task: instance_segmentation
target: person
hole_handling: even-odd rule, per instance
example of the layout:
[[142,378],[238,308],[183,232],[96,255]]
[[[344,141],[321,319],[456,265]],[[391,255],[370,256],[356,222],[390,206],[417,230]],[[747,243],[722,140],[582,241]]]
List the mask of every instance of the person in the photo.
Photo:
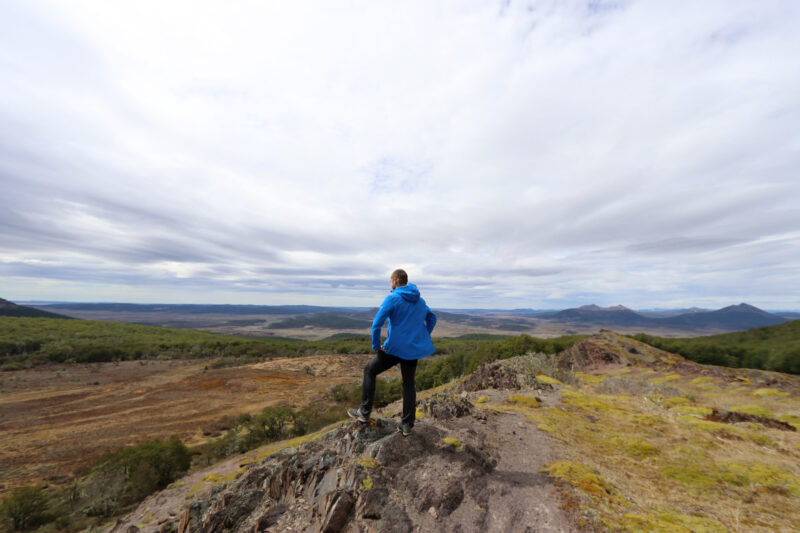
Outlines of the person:
[[[357,409],[348,409],[348,415],[363,423],[368,422],[374,400],[377,375],[400,363],[402,379],[403,399],[402,419],[398,429],[405,437],[409,435],[414,425],[416,405],[415,374],[418,360],[433,354],[435,350],[431,337],[437,318],[421,297],[418,288],[413,284],[408,282],[408,275],[403,269],[397,269],[390,275],[391,293],[385,298],[372,323],[372,346],[375,356],[364,368],[361,406]],[[388,318],[386,341],[381,346],[381,329]]]

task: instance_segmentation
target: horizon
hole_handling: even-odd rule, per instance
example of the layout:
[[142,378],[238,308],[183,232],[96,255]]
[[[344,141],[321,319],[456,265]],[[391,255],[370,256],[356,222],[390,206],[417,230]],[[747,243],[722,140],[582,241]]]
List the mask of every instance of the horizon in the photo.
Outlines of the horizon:
[[[741,305],[749,305],[758,309],[772,313],[800,313],[800,308],[792,309],[776,309],[766,308],[746,302],[741,302],[734,304],[729,304],[716,308],[709,308],[696,306],[667,308],[661,307],[631,307],[623,304],[607,305],[599,305],[592,303],[579,304],[556,308],[534,308],[528,307],[506,308],[480,307],[469,308],[459,307],[431,307],[440,311],[472,311],[503,312],[519,311],[548,312],[565,310],[597,305],[604,310],[618,306],[622,306],[635,312],[665,312],[697,309],[705,311],[713,311]],[[98,301],[65,301],[43,300],[21,300],[11,302],[20,305],[75,304],[98,305],[110,305],[114,304],[131,305],[196,306],[267,307],[302,307],[342,309],[357,309],[362,310],[375,309],[380,305],[366,306],[346,306],[315,304],[299,304],[295,303],[277,304],[242,304],[220,303],[189,303],[156,301],[150,302]]]
[[402,267],[436,308],[563,309],[580,302],[641,308],[723,308],[730,302],[756,302],[761,309],[800,308],[800,181],[796,177],[800,162],[800,71],[790,50],[800,48],[800,2],[735,3],[712,0],[676,10],[671,3],[625,1],[435,4],[378,2],[334,8],[324,3],[212,5],[185,1],[129,3],[10,0],[0,9],[0,295],[11,300],[182,302],[196,304],[377,306],[387,291],[389,272]]

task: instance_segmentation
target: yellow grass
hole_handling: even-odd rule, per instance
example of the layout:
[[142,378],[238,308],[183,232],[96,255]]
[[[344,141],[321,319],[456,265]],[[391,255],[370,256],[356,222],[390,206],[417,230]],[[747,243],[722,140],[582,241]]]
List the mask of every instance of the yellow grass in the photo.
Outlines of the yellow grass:
[[757,532],[797,530],[800,519],[800,433],[768,428],[759,424],[725,424],[702,419],[714,408],[740,411],[800,424],[800,399],[782,390],[759,388],[738,387],[717,386],[718,380],[705,376],[688,380],[676,374],[654,378],[643,367],[627,374],[628,379],[661,382],[680,391],[681,397],[644,399],[641,395],[602,395],[598,389],[603,383],[583,379],[574,390],[562,389],[562,402],[554,407],[528,408],[516,404],[503,406],[504,411],[513,406],[525,410],[531,420],[561,443],[563,460],[548,466],[550,475],[568,482],[578,495],[584,513],[600,527],[614,531]]
[[442,439],[443,444],[450,446],[451,446],[456,449],[460,449],[462,445],[462,443],[458,440],[454,438],[448,437],[446,437]]

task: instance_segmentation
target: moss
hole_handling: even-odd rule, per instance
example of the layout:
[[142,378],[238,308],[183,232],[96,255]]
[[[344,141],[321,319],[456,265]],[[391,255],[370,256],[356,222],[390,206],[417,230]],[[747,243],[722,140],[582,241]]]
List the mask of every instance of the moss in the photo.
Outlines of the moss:
[[670,398],[663,401],[663,406],[668,409],[680,405],[691,404],[693,402],[687,398],[679,397],[674,398]]
[[682,377],[678,374],[672,374],[658,378],[654,378],[650,380],[652,383],[657,385],[676,380],[681,378]]
[[728,483],[741,486],[765,486],[782,487],[794,497],[800,497],[800,478],[788,473],[786,470],[772,465],[768,465],[760,463],[754,463],[746,464],[732,462],[721,465],[721,479]]
[[448,437],[446,437],[442,439],[442,443],[449,446],[453,447],[455,449],[460,449],[462,445],[462,443],[458,440],[454,438]]
[[643,415],[634,415],[633,420],[640,425],[646,427],[650,428],[663,427],[666,423],[664,419],[659,416],[652,414],[645,414]]
[[775,416],[769,410],[761,406],[752,404],[747,405],[730,407],[730,411],[735,411],[743,413],[748,414],[770,418],[772,418]]
[[728,433],[740,433],[739,428],[723,423],[710,421],[697,418],[693,416],[680,416],[679,420],[684,426],[698,429],[706,431]]
[[795,427],[800,432],[800,416],[794,415],[779,415],[777,419],[788,423]]
[[715,380],[714,379],[714,378],[706,376],[702,376],[704,377],[699,377],[695,378],[690,381],[690,384],[693,385],[707,384]]
[[368,476],[362,480],[362,486],[365,490],[369,490],[373,488],[373,480]]
[[789,393],[781,391],[776,389],[770,388],[759,388],[752,392],[753,395],[759,397],[785,397],[789,396]]
[[569,390],[562,390],[562,399],[568,404],[581,409],[589,409],[601,411],[605,411],[613,408],[613,406],[594,397],[589,396],[580,392]]
[[605,380],[607,376],[602,374],[589,374],[581,372],[574,372],[575,376],[581,381],[587,383],[596,384],[601,383]]
[[746,439],[760,445],[772,447],[777,447],[776,443],[771,439],[765,435],[760,433],[752,432],[748,432],[744,435]]
[[659,452],[658,448],[650,442],[640,438],[634,438],[619,436],[614,436],[609,441],[612,447],[620,449],[624,451],[629,455],[639,458],[643,458],[658,454]]
[[256,450],[256,456],[258,461],[262,461],[267,458],[285,449],[300,445],[301,444],[315,441],[326,435],[341,426],[345,422],[337,422],[316,432],[283,441],[268,444]]
[[477,398],[473,403],[477,404],[481,403],[485,403],[489,401],[489,400],[488,396],[481,396]]
[[555,378],[542,374],[536,376],[536,380],[540,382],[541,383],[559,385],[564,385],[562,382]]
[[573,486],[592,496],[612,501],[621,501],[621,498],[616,489],[606,480],[601,477],[590,467],[584,464],[576,462],[559,461],[550,464],[541,470],[548,473],[552,477],[561,479],[569,483]]
[[708,490],[725,485],[730,485],[744,487],[770,487],[775,492],[800,497],[800,478],[788,473],[785,469],[761,463],[741,463],[731,462],[718,464],[708,461],[685,461],[678,464],[672,464],[662,467],[660,471],[664,476],[675,480],[681,483],[693,494],[701,494]]
[[514,403],[523,405],[531,407],[540,407],[540,402],[537,398],[528,396],[514,394],[508,397],[507,401]]
[[425,417],[425,413],[418,407],[417,409],[416,407],[415,418],[420,419]]
[[380,463],[375,459],[367,457],[358,460],[358,464],[366,468],[371,469],[376,469],[380,468]]
[[213,473],[209,473],[201,479],[205,482],[212,483],[216,484],[222,481],[223,481],[224,477],[221,475]]
[[696,415],[703,416],[712,414],[712,409],[704,407],[684,405],[680,405],[670,409],[670,411],[683,415]]
[[626,513],[623,517],[621,526],[629,532],[642,533],[658,532],[663,533],[725,533],[728,529],[717,522],[707,518],[687,515],[669,511],[663,511],[652,514]]

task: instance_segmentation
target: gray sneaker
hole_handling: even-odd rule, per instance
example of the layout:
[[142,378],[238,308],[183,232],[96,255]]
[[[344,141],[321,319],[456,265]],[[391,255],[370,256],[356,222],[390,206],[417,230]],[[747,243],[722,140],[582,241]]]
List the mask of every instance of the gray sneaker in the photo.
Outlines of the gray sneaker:
[[369,415],[366,416],[362,413],[360,408],[356,409],[349,408],[351,409],[347,409],[347,413],[350,417],[355,419],[362,423],[366,423],[369,422]]
[[409,436],[410,435],[412,431],[412,427],[406,424],[402,423],[398,426],[397,431],[401,433],[405,437]]

